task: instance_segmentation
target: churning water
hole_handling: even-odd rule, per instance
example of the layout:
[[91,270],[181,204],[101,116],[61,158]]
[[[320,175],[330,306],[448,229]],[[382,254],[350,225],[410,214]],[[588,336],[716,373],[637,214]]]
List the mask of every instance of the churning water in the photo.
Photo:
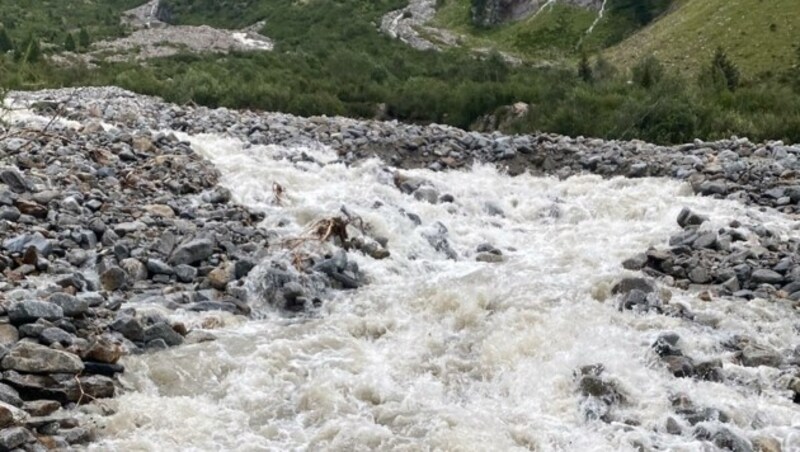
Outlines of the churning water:
[[[793,312],[767,301],[701,301],[691,293],[676,291],[672,301],[684,303],[715,327],[663,315],[620,312],[609,292],[614,282],[628,273],[619,264],[631,255],[662,244],[678,229],[675,218],[684,205],[711,216],[715,229],[734,219],[753,218],[784,234],[795,234],[790,221],[776,213],[754,211],[737,203],[690,196],[687,188],[675,180],[574,177],[564,180],[523,175],[512,178],[485,164],[452,172],[408,171],[456,198],[454,203],[432,205],[397,190],[381,160],[366,160],[349,167],[335,162],[335,152],[322,146],[246,147],[235,139],[206,135],[188,137],[194,148],[217,165],[237,201],[267,214],[264,226],[284,237],[298,236],[313,221],[337,214],[342,206],[362,217],[376,235],[387,237],[391,257],[380,261],[358,254],[352,255],[371,282],[359,290],[338,293],[315,314],[292,318],[255,299],[251,303],[263,318],[247,322],[221,318],[229,323],[215,331],[218,340],[125,359],[127,392],[115,401],[117,413],[101,420],[102,436],[91,450],[224,450],[253,451],[314,450],[363,451],[628,450],[634,443],[669,450],[714,450],[691,436],[665,433],[665,420],[674,415],[668,396],[683,391],[698,405],[718,408],[732,415],[728,429],[748,438],[765,435],[780,439],[785,451],[800,448],[800,410],[774,382],[781,371],[771,368],[745,368],[725,361],[725,373],[736,375],[735,382],[715,383],[673,378],[649,347],[664,330],[679,333],[686,353],[699,359],[728,356],[719,343],[733,334],[750,335],[775,346],[798,345]],[[601,362],[628,397],[619,414],[639,425],[586,420],[572,372],[576,367]],[[457,262],[434,250],[423,235],[438,222],[445,225]],[[487,242],[504,251],[505,263],[475,262],[476,247]],[[275,205],[271,188],[277,182],[286,189],[282,205]],[[204,321],[200,314],[182,319],[197,326]],[[423,221],[419,227],[405,214],[416,213]]]

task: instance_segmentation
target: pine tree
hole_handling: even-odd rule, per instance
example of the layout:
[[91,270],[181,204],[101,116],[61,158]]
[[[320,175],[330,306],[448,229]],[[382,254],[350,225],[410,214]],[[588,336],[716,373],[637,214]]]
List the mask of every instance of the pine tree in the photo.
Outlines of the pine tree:
[[28,63],[34,63],[40,60],[42,55],[39,41],[31,35],[28,38],[18,50],[17,48],[17,54],[15,59],[24,61]]
[[740,81],[740,73],[738,68],[728,57],[722,48],[718,47],[712,60],[712,64],[710,70],[712,74],[712,77],[722,77],[722,81],[729,91],[734,91],[739,87]]
[[91,42],[90,36],[85,28],[81,28],[79,32],[79,34],[78,41],[81,48],[84,49],[88,48]]
[[64,49],[68,52],[74,52],[76,49],[76,44],[74,39],[71,33],[67,33],[64,44]]
[[14,49],[13,42],[8,35],[5,28],[0,28],[0,54],[15,50]]
[[578,66],[578,76],[585,82],[589,83],[593,81],[593,71],[588,58],[586,54],[582,54],[581,59]]

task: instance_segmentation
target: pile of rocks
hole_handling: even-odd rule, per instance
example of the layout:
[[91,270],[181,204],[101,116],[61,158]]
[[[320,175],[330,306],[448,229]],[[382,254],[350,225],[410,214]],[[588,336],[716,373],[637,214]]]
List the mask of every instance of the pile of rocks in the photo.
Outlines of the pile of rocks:
[[800,167],[800,146],[790,146],[778,141],[756,144],[740,137],[706,143],[700,140],[680,146],[660,146],[638,141],[610,141],[580,137],[574,138],[550,134],[520,135],[487,134],[467,131],[447,126],[402,124],[395,121],[366,121],[337,117],[302,118],[292,115],[176,106],[151,97],[141,96],[116,88],[81,88],[31,93],[13,93],[12,97],[39,103],[45,109],[60,103],[66,104],[73,118],[82,120],[96,118],[127,124],[133,128],[168,129],[193,133],[223,133],[253,144],[290,144],[320,142],[337,150],[346,163],[376,156],[399,168],[426,167],[435,170],[464,167],[475,161],[498,163],[510,173],[554,174],[563,177],[581,173],[593,173],[608,177],[670,177],[688,181],[698,194],[772,207],[787,213],[800,212],[800,181],[796,178]]
[[226,311],[237,314],[249,314],[243,280],[266,251],[266,232],[255,226],[263,217],[231,203],[229,192],[216,185],[218,175],[215,169],[173,136],[103,128],[91,123],[79,131],[54,124],[46,131],[14,127],[0,131],[0,263],[0,450],[22,447],[38,451],[36,444],[59,448],[88,440],[92,434],[64,409],[116,394],[115,376],[125,369],[117,362],[123,354],[162,349],[189,340],[207,340],[207,334],[187,331],[185,325],[173,323],[150,308]]
[[677,221],[683,230],[669,239],[670,248],[665,250],[653,249],[624,261],[623,265],[630,270],[642,270],[653,276],[671,276],[678,287],[687,288],[691,285],[711,285],[721,294],[747,299],[777,297],[800,301],[800,260],[797,255],[798,243],[797,239],[782,239],[779,235],[760,224],[744,225],[738,221],[731,222],[729,226],[716,231],[703,229],[702,226],[709,218],[685,208],[679,215]]

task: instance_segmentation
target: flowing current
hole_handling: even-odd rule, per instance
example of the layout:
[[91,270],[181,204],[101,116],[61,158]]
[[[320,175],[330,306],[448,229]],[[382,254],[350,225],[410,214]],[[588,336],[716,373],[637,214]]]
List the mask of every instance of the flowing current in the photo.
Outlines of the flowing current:
[[[247,147],[235,139],[204,135],[186,137],[197,151],[217,165],[238,202],[266,213],[265,227],[284,237],[296,236],[315,220],[336,215],[342,206],[363,218],[377,235],[387,237],[391,258],[379,260],[352,253],[371,283],[358,290],[338,293],[311,316],[291,317],[254,298],[252,304],[261,320],[241,321],[219,316],[218,340],[125,359],[124,383],[132,389],[114,401],[117,413],[99,420],[102,435],[90,450],[220,450],[255,451],[324,450],[348,451],[385,450],[419,451],[562,450],[581,451],[632,450],[634,443],[671,450],[711,450],[686,429],[683,435],[666,434],[664,424],[673,411],[668,396],[683,391],[699,406],[712,406],[731,414],[730,430],[749,439],[761,434],[778,438],[785,450],[798,450],[800,413],[789,397],[771,384],[780,370],[769,368],[743,368],[725,361],[725,371],[736,373],[738,384],[704,382],[671,377],[649,347],[664,330],[679,333],[689,355],[699,358],[725,357],[718,343],[734,333],[755,336],[775,346],[797,345],[794,314],[766,301],[701,301],[693,294],[674,290],[673,302],[683,302],[700,316],[716,320],[716,328],[664,315],[619,312],[609,288],[626,273],[619,263],[650,246],[662,246],[678,228],[674,219],[684,205],[710,215],[715,229],[735,218],[753,217],[784,234],[795,234],[790,221],[776,213],[755,211],[737,203],[690,196],[686,186],[673,180],[576,177],[562,180],[524,175],[512,178],[487,165],[454,172],[409,171],[455,197],[455,203],[432,205],[396,190],[381,160],[367,160],[349,167],[335,162],[336,152],[323,146]],[[576,367],[601,362],[628,397],[620,412],[638,425],[585,420],[573,373]],[[447,227],[457,262],[435,251],[421,233],[438,221]],[[487,242],[504,251],[505,263],[484,263],[473,260],[477,246]],[[273,202],[272,188],[277,181],[286,191],[280,207]],[[208,318],[183,316],[191,326],[208,325]],[[418,214],[423,225],[412,223],[406,213]],[[304,153],[311,159],[289,159]]]

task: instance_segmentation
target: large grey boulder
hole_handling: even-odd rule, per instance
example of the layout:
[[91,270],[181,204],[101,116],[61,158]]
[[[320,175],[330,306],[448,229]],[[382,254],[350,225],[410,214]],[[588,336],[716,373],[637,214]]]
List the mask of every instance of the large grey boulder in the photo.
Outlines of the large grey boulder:
[[30,342],[18,342],[3,359],[0,365],[4,370],[13,370],[28,373],[69,373],[76,374],[82,371],[84,367],[83,363],[79,357],[70,353],[53,349],[37,344]]

